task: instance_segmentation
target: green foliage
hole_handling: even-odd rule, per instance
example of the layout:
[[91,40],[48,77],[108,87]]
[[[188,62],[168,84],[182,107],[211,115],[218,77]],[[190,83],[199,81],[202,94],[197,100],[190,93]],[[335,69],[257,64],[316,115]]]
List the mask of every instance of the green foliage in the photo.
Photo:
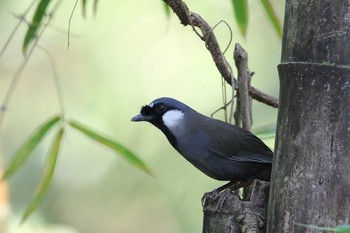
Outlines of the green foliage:
[[32,20],[26,33],[22,47],[22,51],[25,56],[27,51],[27,50],[30,44],[35,38],[37,35],[38,30],[46,13],[48,5],[49,5],[50,1],[51,0],[41,0],[38,5],[35,12]]
[[310,224],[297,223],[296,221],[295,225],[304,227],[308,228],[313,229],[324,231],[329,231],[339,233],[350,233],[350,225],[340,225],[334,228],[326,227],[321,227],[314,225],[308,225]]
[[248,25],[248,1],[246,0],[231,0],[233,8],[235,15],[236,21],[238,25],[243,36],[246,36],[246,33]]
[[[86,15],[87,1],[87,0],[83,0],[81,1],[82,3],[82,14],[85,19]],[[95,16],[97,12],[98,0],[94,0],[93,8],[93,12]]]
[[3,174],[3,179],[5,179],[9,177],[20,168],[23,164],[29,157],[32,152],[38,145],[51,128],[61,120],[61,116],[55,116],[40,126],[37,130],[32,133],[29,137],[12,157],[12,159],[9,163],[5,169],[4,176]]
[[[22,217],[22,222],[26,220],[40,204],[44,198],[51,182],[55,169],[57,158],[59,154],[62,139],[64,132],[63,123],[61,127],[55,135],[53,142],[48,153],[43,175],[34,197],[29,204]],[[18,150],[12,158],[5,170],[3,178],[4,179],[8,178],[20,168],[29,157],[32,152],[39,144],[52,127],[64,119],[60,116],[54,116],[41,125],[37,130],[33,132]],[[151,171],[146,166],[138,157],[127,148],[113,140],[99,134],[85,126],[84,126],[76,121],[69,121],[69,125],[101,144],[110,148],[122,155],[127,161],[151,175]]]
[[26,220],[29,215],[37,208],[42,201],[46,194],[54,173],[57,159],[60,148],[61,142],[64,132],[64,128],[60,128],[56,135],[49,151],[47,159],[44,170],[44,173],[41,180],[37,191],[34,197],[26,209],[24,215],[23,213],[22,222]]
[[[48,6],[51,0],[41,0],[38,5],[35,12],[32,20],[27,31],[23,42],[22,51],[25,56],[27,51],[27,50],[32,41],[36,38],[39,29],[43,19],[47,11]],[[248,0],[231,0],[234,13],[236,21],[243,36],[246,36],[248,25]],[[283,36],[282,35],[282,29],[281,25],[271,4],[269,0],[260,0],[267,15],[279,37]],[[87,0],[82,0],[82,14],[85,19],[86,16]],[[97,12],[98,0],[94,0],[93,7],[93,12],[95,16]],[[171,12],[169,8],[166,3],[162,3],[166,6],[164,8],[167,16],[169,17]]]
[[169,18],[170,17],[171,9],[164,1],[163,3],[165,12],[167,17]]
[[[48,13],[47,9],[51,1],[52,0],[41,0],[38,5],[35,11],[33,18],[25,35],[22,47],[22,51],[25,56],[26,56],[28,48],[33,41],[36,37],[39,29],[42,24],[43,19],[46,14],[48,14]],[[86,10],[87,0],[82,0],[82,12],[84,19],[86,15]],[[95,16],[97,12],[98,0],[94,0],[93,7],[93,12]]]
[[83,0],[81,1],[82,5],[82,14],[84,18],[86,15],[86,6],[87,0]]
[[151,175],[153,174],[150,171],[143,162],[143,161],[138,158],[135,154],[125,147],[119,143],[98,133],[79,123],[76,121],[73,120],[69,121],[70,126],[71,126],[84,134],[99,143],[110,148],[119,154],[123,156],[122,157],[135,166],[141,169],[147,173]]
[[[245,37],[247,32],[249,17],[249,9],[248,0],[231,0],[232,7],[234,12],[234,15],[236,22],[238,25],[242,35]],[[282,35],[282,27],[280,22],[274,9],[272,4],[271,4],[270,0],[261,0],[261,4],[277,34],[281,39]],[[164,2],[165,7],[164,8],[165,12],[168,17],[170,16],[170,7]]]
[[350,233],[350,225],[340,225],[335,228],[335,229],[337,233]]
[[275,12],[270,1],[268,0],[261,0],[261,2],[266,13],[276,32],[281,39],[282,35],[282,29],[280,21],[279,21]]

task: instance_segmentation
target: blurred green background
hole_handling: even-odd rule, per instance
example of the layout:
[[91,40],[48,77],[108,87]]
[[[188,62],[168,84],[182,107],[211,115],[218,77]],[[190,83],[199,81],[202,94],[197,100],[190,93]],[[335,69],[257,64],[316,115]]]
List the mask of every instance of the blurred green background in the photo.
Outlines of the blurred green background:
[[[66,117],[75,119],[114,138],[137,154],[154,171],[155,179],[132,166],[111,151],[97,144],[73,130],[66,133],[53,182],[43,204],[24,224],[19,225],[21,215],[31,199],[42,174],[43,165],[50,140],[49,136],[32,155],[23,168],[8,181],[10,202],[9,232],[24,233],[40,232],[61,233],[110,233],[114,232],[131,233],[139,232],[150,233],[199,233],[202,227],[202,211],[200,201],[203,194],[223,184],[205,176],[180,156],[170,145],[162,133],[148,123],[130,123],[130,118],[139,112],[141,106],[161,96],[173,97],[184,102],[205,115],[209,115],[222,105],[220,75],[203,43],[189,27],[183,27],[174,14],[167,18],[162,0],[116,1],[100,0],[96,18],[92,14],[92,7],[88,7],[86,20],[82,18],[80,2],[72,19],[70,47],[67,51],[67,33],[68,21],[75,1],[63,1],[39,44],[51,54],[61,84]],[[23,72],[14,93],[0,131],[0,158],[2,167],[23,141],[45,120],[60,111],[51,64],[47,54],[42,49],[36,49]],[[278,96],[278,76],[276,67],[279,63],[281,42],[267,18],[259,1],[249,1],[249,25],[246,38],[241,37],[233,15],[230,0],[187,0],[189,9],[199,14],[212,26],[221,20],[228,21],[233,31],[233,42],[239,42],[249,52],[249,68],[255,72],[252,83],[256,87],[274,96]],[[15,72],[22,59],[21,48],[27,25],[23,23],[0,60],[0,100],[3,100]],[[31,1],[4,1],[0,2],[0,46],[2,47],[18,21],[14,14],[22,14]],[[276,122],[277,110],[254,101],[253,111],[255,128]],[[228,28],[222,24],[214,30],[222,48],[226,46],[230,36]],[[281,0],[272,0],[273,5],[281,21],[284,6]],[[233,43],[226,55],[230,63],[234,64],[232,57]],[[273,149],[273,139],[265,142]],[[223,120],[223,113],[217,113],[216,117]]]

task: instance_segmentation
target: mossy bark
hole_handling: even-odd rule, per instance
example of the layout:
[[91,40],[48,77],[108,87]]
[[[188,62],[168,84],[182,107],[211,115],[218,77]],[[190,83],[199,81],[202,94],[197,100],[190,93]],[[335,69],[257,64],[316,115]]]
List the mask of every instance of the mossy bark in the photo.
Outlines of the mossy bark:
[[271,187],[270,193],[268,223],[268,232],[288,233],[293,232],[313,232],[313,230],[294,224],[300,223],[331,227],[350,223],[350,177],[349,173],[350,161],[350,33],[350,1],[316,0],[287,0],[286,5],[281,64],[278,66],[280,79],[280,94],[279,109]]

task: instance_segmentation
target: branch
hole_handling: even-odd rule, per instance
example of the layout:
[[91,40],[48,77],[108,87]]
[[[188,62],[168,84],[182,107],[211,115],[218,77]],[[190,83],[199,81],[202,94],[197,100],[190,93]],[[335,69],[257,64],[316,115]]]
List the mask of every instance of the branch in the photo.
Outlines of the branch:
[[269,187],[270,183],[258,180],[254,180],[251,186],[251,191],[248,199],[242,200],[237,193],[231,191],[227,197],[226,197],[224,206],[220,206],[220,202],[222,197],[222,193],[214,192],[205,194],[205,200],[203,204],[204,219],[203,222],[203,233],[207,233],[218,232],[223,233],[234,232],[257,233],[255,232],[266,233],[266,228],[267,210]]
[[272,107],[277,108],[278,108],[279,104],[279,99],[275,97],[269,95],[259,90],[252,86],[250,86],[249,91],[250,95],[251,93],[252,98],[258,101],[266,104]]
[[251,132],[252,122],[252,113],[251,106],[252,108],[251,98],[249,94],[249,90],[251,78],[251,74],[248,67],[248,53],[239,45],[241,44],[236,43],[234,51],[234,59],[238,72],[238,86],[239,86],[237,103],[238,109],[237,107],[238,112],[236,120],[236,124],[239,123],[238,119],[241,119],[243,128]]
[[[204,41],[205,41],[206,47],[210,52],[217,68],[222,76],[228,84],[232,85],[232,81],[233,79],[235,89],[238,89],[238,84],[234,77],[231,67],[227,61],[221,50],[216,38],[211,28],[208,23],[204,20],[197,14],[189,11],[189,10],[185,3],[181,0],[164,0],[179,18],[181,23],[186,26],[190,25],[199,37]],[[258,101],[266,104],[273,107],[278,107],[278,99],[274,97],[268,95],[253,87],[249,87],[249,92],[254,99]],[[201,30],[202,36],[196,31],[195,27],[197,27]]]

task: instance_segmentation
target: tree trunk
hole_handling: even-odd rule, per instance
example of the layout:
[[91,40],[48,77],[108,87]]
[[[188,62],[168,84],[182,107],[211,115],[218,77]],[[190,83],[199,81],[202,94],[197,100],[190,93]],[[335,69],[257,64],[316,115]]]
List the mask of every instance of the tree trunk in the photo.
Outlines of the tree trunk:
[[[203,223],[203,233],[238,233],[242,232],[247,233],[266,233],[266,220],[268,197],[269,188],[270,182],[255,180],[251,186],[251,192],[248,200],[241,200],[238,194],[231,192],[226,196],[214,192],[204,195],[205,200],[203,204],[203,210],[204,214]],[[224,203],[222,203],[222,199],[224,196]]]
[[349,173],[350,163],[350,66],[350,30],[350,1],[316,0],[288,0],[286,3],[281,65],[278,66],[280,78],[280,100],[271,188],[270,193],[268,223],[268,232],[288,233],[293,232],[313,232],[315,231],[295,224],[300,223],[331,227],[350,223],[350,177]]

